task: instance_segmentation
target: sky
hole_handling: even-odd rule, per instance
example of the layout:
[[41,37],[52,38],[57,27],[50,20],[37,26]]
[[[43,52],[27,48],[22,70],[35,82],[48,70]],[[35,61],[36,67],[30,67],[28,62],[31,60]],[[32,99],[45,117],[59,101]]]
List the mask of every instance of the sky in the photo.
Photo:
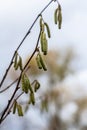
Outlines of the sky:
[[[87,28],[87,0],[80,1],[78,0],[69,0],[63,1],[65,0],[59,0],[60,3],[62,7],[63,21],[61,30],[58,30],[57,26],[54,23],[54,10],[57,6],[55,2],[49,6],[49,8],[43,14],[44,19],[49,25],[51,30],[52,36],[52,37],[49,41],[49,49],[63,49],[68,47],[72,47],[76,53],[77,55],[77,60],[75,64],[77,69],[79,72],[76,76],[80,74],[79,78],[81,79],[77,78],[78,80],[82,80],[83,82],[82,83],[87,81],[87,79],[83,77],[87,77]],[[0,65],[0,79],[1,79],[5,70],[9,64],[12,55],[22,39],[38,14],[45,6],[49,1],[50,0],[30,0],[32,1],[26,0],[0,0],[0,60],[1,58]],[[23,57],[27,56],[33,49],[35,45],[37,37],[38,29],[38,21],[32,30],[31,33],[22,46],[19,51]],[[76,82],[76,77],[74,79],[74,81],[72,77],[71,79],[74,83]]]
[[[78,70],[83,70],[87,69],[87,52],[86,50],[87,46],[86,42],[87,26],[87,7],[86,9],[87,2],[86,0],[82,1],[79,2],[79,0],[75,1],[76,0],[71,0],[63,1],[65,0],[61,0],[59,1],[62,7],[63,21],[61,30],[58,30],[57,26],[54,25],[53,17],[54,13],[54,10],[57,6],[55,2],[49,6],[49,7],[43,14],[44,19],[47,21],[51,29],[52,37],[49,41],[49,49],[53,49],[51,48],[57,49],[57,47],[60,48],[72,47],[76,52],[79,56],[78,57],[79,63],[78,65],[78,61],[76,65]],[[0,67],[0,71],[4,70],[4,68],[8,65],[14,51],[15,50],[30,26],[38,14],[46,4],[47,2],[48,4],[49,0],[36,0],[38,1],[32,0],[31,2],[28,0],[0,0],[0,44],[1,48],[0,53],[1,60]],[[23,45],[20,50],[23,54],[23,56],[28,54],[31,49],[32,47],[32,50],[35,45],[35,43],[37,36],[36,38],[32,38],[35,37],[37,35],[38,29],[38,23],[36,23],[36,25],[31,32],[30,36],[28,37]],[[32,41],[33,39],[33,43]],[[3,56],[3,60],[2,58]]]

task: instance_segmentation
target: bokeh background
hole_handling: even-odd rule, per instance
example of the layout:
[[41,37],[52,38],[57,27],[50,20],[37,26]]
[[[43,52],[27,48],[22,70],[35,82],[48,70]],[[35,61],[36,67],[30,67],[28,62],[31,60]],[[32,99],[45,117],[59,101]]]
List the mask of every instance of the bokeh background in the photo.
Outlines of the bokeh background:
[[[47,10],[43,13],[43,17],[50,27],[52,36],[49,42],[49,49],[48,60],[46,62],[48,66],[48,71],[45,73],[39,73],[37,70],[30,74],[34,77],[37,77],[40,81],[42,86],[40,91],[39,91],[37,96],[42,95],[46,98],[46,109],[42,113],[40,107],[41,101],[37,101],[36,105],[35,107],[31,106],[24,116],[24,118],[20,118],[11,114],[7,119],[0,127],[1,130],[7,130],[11,129],[15,130],[35,130],[39,129],[56,130],[87,130],[87,43],[86,45],[87,37],[87,0],[81,1],[69,0],[65,1],[61,0],[58,2],[60,2],[62,9],[63,21],[61,30],[58,30],[57,26],[55,26],[54,21],[54,11],[57,5],[55,2],[51,4]],[[33,1],[25,0],[0,0],[0,60],[1,58],[0,65],[0,80],[1,80],[6,69],[15,50],[25,34],[38,14],[45,6],[50,0],[31,0]],[[19,52],[26,63],[27,58],[32,52],[35,46],[38,35],[39,19],[36,24],[32,30],[30,34],[21,47]],[[10,96],[10,91],[6,93],[0,94],[0,110],[1,112],[7,103],[6,99]],[[16,75],[12,77],[12,70],[5,84],[6,84],[10,81],[10,77],[12,80]],[[35,70],[34,62],[33,60],[32,64]]]

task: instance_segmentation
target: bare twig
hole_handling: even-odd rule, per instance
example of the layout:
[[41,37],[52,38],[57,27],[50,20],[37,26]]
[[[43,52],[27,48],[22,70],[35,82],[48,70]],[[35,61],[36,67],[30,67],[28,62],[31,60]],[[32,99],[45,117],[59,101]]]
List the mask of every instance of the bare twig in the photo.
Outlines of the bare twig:
[[[14,100],[7,112],[3,119],[1,120],[4,121],[5,119],[10,113],[15,101],[17,101],[24,93],[25,92],[21,92]],[[33,85],[34,84],[36,80],[35,80],[30,84]]]
[[15,51],[12,58],[10,63],[7,69],[6,70],[6,71],[0,83],[0,89],[2,87],[3,83],[4,82],[9,71],[13,63],[14,58],[16,53],[19,49],[29,34],[30,34],[31,30],[35,24],[39,17],[40,15],[41,17],[41,15],[53,1],[54,0],[51,0],[44,8],[38,15],[31,26],[28,31],[24,37]]
[[18,78],[15,80],[9,85],[4,89],[0,91],[0,93],[2,93],[6,91],[8,89],[14,84],[17,82]]
[[[9,101],[8,102],[7,106],[6,107],[1,116],[0,122],[1,124],[3,120],[9,115],[10,111],[7,110],[11,108],[9,108],[11,103],[13,100],[15,95],[19,88],[19,85],[21,80],[22,74],[25,70],[28,65],[36,52],[37,52],[37,48],[38,46],[41,33],[41,31],[40,31],[36,45],[36,46],[31,56],[26,64],[21,72],[20,76],[19,76],[17,84],[15,89]],[[20,96],[19,95],[19,97],[20,97]],[[6,113],[7,113],[7,114],[6,115]]]
[[[40,38],[41,33],[41,29],[37,40],[36,46],[33,52],[25,65],[21,72],[19,77],[13,82],[11,84],[1,91],[0,92],[1,93],[5,91],[10,88],[13,84],[17,82],[16,88],[15,89],[9,101],[8,102],[7,106],[6,107],[2,113],[0,120],[0,124],[4,121],[11,111],[12,106],[13,108],[14,100],[17,100],[20,96],[21,98],[21,95],[25,92],[22,92],[22,93],[18,95],[19,96],[15,98],[17,99],[14,99],[16,94],[20,87],[19,87],[22,75],[22,73],[26,71],[27,67],[35,54],[38,50],[38,46]],[[32,24],[28,31],[24,37],[15,51],[12,58],[10,63],[2,79],[0,83],[0,88],[1,88],[6,78],[6,76],[7,76],[10,69],[14,61],[15,56],[17,52],[27,37],[31,31],[31,30],[35,24],[38,19],[42,14],[48,7],[53,1],[57,1],[55,0],[51,0],[44,8],[37,16],[33,23]],[[57,2],[58,4],[58,1]]]

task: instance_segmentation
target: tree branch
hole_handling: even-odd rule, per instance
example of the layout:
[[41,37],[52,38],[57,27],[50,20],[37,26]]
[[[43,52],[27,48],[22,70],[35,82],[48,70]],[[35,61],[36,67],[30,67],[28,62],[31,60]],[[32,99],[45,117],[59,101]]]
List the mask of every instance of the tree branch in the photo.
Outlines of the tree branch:
[[[19,84],[20,84],[21,78],[22,77],[22,73],[25,71],[26,68],[37,51],[37,48],[39,43],[40,35],[41,35],[41,29],[38,37],[37,43],[36,43],[36,46],[30,58],[29,58],[28,62],[25,65],[22,71],[21,71],[21,73],[18,79],[17,79],[18,81],[16,87],[9,101],[8,101],[8,103],[1,116],[1,119],[0,119],[0,125],[4,119],[6,118],[10,111],[7,110],[9,109],[10,105],[11,104],[15,96],[16,92],[18,91],[19,88]],[[8,111],[8,112],[7,112]],[[7,113],[7,114],[6,114]]]
[[[7,105],[2,113],[0,120],[0,124],[4,121],[11,111],[11,109],[14,103],[14,100],[17,100],[24,92],[21,93],[21,95],[20,93],[16,99],[15,98],[17,91],[21,88],[19,87],[22,76],[22,73],[26,71],[29,64],[35,54],[38,50],[38,47],[41,34],[41,28],[40,30],[37,41],[35,48],[33,52],[25,65],[21,71],[20,76],[8,86],[4,89],[1,91],[0,92],[1,93],[5,91],[10,88],[13,84],[17,82],[17,84],[14,91],[13,92],[13,93],[10,98],[10,101],[9,99]],[[38,19],[42,14],[48,7],[53,1],[55,1],[53,2],[57,1],[58,4],[58,2],[59,1],[55,0],[51,0],[43,9],[37,16],[33,23],[32,24],[28,31],[24,37],[15,51],[13,55],[10,63],[2,79],[0,83],[0,88],[1,88],[6,78],[11,67],[14,62],[14,59],[16,54],[27,37],[30,33],[33,27]]]
[[12,58],[10,63],[7,69],[6,70],[6,71],[0,83],[0,89],[2,87],[3,83],[4,82],[9,71],[13,63],[14,58],[16,53],[19,49],[27,37],[31,31],[31,30],[35,24],[39,17],[47,8],[54,0],[51,0],[45,7],[38,15],[31,26],[28,31],[24,37],[15,51]]

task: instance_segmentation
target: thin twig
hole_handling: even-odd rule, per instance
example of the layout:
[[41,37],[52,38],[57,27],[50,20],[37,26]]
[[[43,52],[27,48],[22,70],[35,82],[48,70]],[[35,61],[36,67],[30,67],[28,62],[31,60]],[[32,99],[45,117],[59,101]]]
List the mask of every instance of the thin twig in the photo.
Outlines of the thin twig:
[[3,122],[10,113],[15,101],[17,101],[24,93],[25,92],[21,92],[15,100],[14,98],[14,100],[10,107],[7,111],[6,115],[5,115],[2,120]]
[[[15,101],[17,101],[24,94],[24,92],[22,92],[14,99],[13,103],[12,103],[5,116],[3,117],[2,121],[4,121],[6,117],[9,115],[13,106]],[[30,84],[33,85],[37,81],[35,80]],[[40,98],[37,98],[36,100]],[[41,96],[40,97],[41,97]],[[41,98],[40,99],[41,99]]]
[[[10,87],[16,83],[19,78],[19,77],[16,79],[5,88],[4,89],[0,91],[0,93],[2,93],[9,89]],[[28,71],[30,67],[29,65],[25,72],[27,72],[27,69]]]
[[[14,100],[6,114],[3,118],[2,120],[3,122],[10,113],[15,101],[17,101],[24,93],[25,92],[21,92]],[[30,84],[33,85],[34,84],[36,80],[35,80]]]
[[39,14],[38,16],[37,14],[37,16],[33,23],[24,37],[15,51],[12,58],[10,63],[7,69],[6,70],[6,71],[0,83],[0,89],[2,87],[3,83],[4,82],[9,71],[13,63],[14,58],[16,53],[19,49],[29,34],[30,34],[31,30],[35,24],[39,17],[40,15],[41,17],[41,15],[53,1],[54,0],[51,0]]
[[[20,74],[19,78],[17,80],[17,84],[15,89],[9,101],[8,102],[8,103],[1,116],[0,123],[2,123],[6,118],[9,114],[14,103],[14,100],[13,100],[19,88],[20,81],[21,81],[22,74],[25,70],[26,72],[26,69],[31,60],[37,51],[38,46],[41,33],[41,29],[40,31],[36,45],[36,46],[31,56],[28,61],[25,65],[23,69]],[[9,65],[4,75],[0,84],[0,89],[2,85],[5,80],[8,73],[13,63],[13,62],[15,55],[19,49],[26,38],[29,34],[31,30],[35,24],[39,17],[40,15],[41,17],[41,15],[54,0],[51,0],[39,14],[36,18],[28,31],[21,42],[20,43],[13,55],[13,56]],[[16,100],[24,93],[23,91],[20,95],[19,94]],[[11,84],[10,86],[4,90],[4,91],[8,89],[9,88],[10,88]],[[16,81],[12,83],[12,85],[16,82]]]
[[14,84],[17,82],[18,78],[15,80],[9,85],[4,89],[0,91],[0,93],[2,93],[6,91],[8,89]]
[[[18,81],[16,87],[10,99],[8,102],[7,106],[6,107],[1,116],[0,123],[2,123],[3,120],[8,116],[9,113],[11,112],[7,110],[9,109],[10,105],[15,95],[19,88],[19,85],[21,80],[22,74],[25,70],[28,65],[33,57],[34,55],[37,52],[37,48],[39,43],[40,35],[41,35],[41,29],[38,37],[37,43],[35,48],[31,56],[28,61],[25,65],[22,71],[21,72],[20,76],[19,75]],[[8,113],[6,114],[6,112]],[[8,111],[8,112],[7,111]],[[6,115],[5,114],[6,114]]]

